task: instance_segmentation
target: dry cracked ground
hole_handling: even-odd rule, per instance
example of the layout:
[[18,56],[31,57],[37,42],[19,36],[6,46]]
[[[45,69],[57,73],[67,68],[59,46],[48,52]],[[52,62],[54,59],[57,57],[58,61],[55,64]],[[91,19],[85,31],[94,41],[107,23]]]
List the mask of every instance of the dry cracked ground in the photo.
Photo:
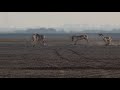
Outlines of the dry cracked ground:
[[[120,48],[119,44],[118,46],[110,45],[112,46],[96,45],[89,45],[83,44],[73,45],[69,42],[66,41],[62,42],[54,44],[56,43],[47,42],[50,44],[46,46],[40,46],[32,47],[29,45],[24,44],[26,43],[20,42],[8,42],[0,43],[0,78],[120,78]],[[56,42],[58,41],[53,41]]]

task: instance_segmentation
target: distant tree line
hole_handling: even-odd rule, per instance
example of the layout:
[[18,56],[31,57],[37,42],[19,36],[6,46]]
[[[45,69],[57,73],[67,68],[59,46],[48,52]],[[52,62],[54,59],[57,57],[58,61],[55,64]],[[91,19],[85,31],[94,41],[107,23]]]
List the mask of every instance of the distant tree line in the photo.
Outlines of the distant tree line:
[[63,30],[65,29],[57,30],[53,28],[28,28],[30,29],[22,30],[17,30],[14,32],[19,33],[67,33]]
[[[55,34],[56,33],[120,33],[120,29],[104,30],[90,30],[92,29],[88,30],[82,30],[78,31],[74,30],[69,30],[71,31],[67,32],[63,29],[56,30],[55,28],[28,28],[30,29],[22,30],[16,30],[15,33],[51,33]],[[68,30],[67,29],[67,31],[68,31]]]

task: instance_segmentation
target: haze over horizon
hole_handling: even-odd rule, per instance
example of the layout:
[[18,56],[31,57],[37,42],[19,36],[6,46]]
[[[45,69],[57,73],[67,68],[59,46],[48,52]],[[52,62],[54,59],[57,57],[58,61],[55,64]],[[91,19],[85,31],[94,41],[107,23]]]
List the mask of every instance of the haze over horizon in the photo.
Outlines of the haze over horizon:
[[80,25],[87,24],[93,26],[91,25],[96,25],[96,27],[100,25],[104,25],[108,24],[106,25],[119,26],[120,24],[120,12],[0,12],[0,28],[24,28],[41,27],[61,27],[65,25]]

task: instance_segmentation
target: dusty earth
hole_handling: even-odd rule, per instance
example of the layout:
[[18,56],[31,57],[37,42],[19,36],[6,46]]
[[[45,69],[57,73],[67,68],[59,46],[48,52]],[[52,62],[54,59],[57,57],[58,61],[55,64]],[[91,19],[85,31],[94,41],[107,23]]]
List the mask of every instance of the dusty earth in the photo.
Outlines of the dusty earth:
[[39,45],[35,47],[32,47],[29,42],[29,41],[20,40],[2,39],[0,43],[0,78],[120,78],[120,48],[119,41],[113,41],[112,45],[108,46],[105,46],[103,41],[94,39],[89,40],[89,41],[88,45],[85,41],[78,42],[78,45],[73,45],[73,43],[69,38],[61,39],[57,39],[51,39],[47,40],[47,45],[45,46]]

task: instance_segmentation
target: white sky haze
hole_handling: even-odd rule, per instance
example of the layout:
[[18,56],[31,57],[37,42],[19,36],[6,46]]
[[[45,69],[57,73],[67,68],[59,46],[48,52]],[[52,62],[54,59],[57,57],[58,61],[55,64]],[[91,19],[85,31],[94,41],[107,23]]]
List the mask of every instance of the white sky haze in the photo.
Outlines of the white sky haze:
[[0,27],[24,27],[22,28],[27,27],[34,27],[38,26],[43,27],[55,27],[60,26],[66,24],[90,24],[88,25],[97,24],[116,24],[114,25],[118,24],[119,26],[120,22],[120,12],[0,12]]

